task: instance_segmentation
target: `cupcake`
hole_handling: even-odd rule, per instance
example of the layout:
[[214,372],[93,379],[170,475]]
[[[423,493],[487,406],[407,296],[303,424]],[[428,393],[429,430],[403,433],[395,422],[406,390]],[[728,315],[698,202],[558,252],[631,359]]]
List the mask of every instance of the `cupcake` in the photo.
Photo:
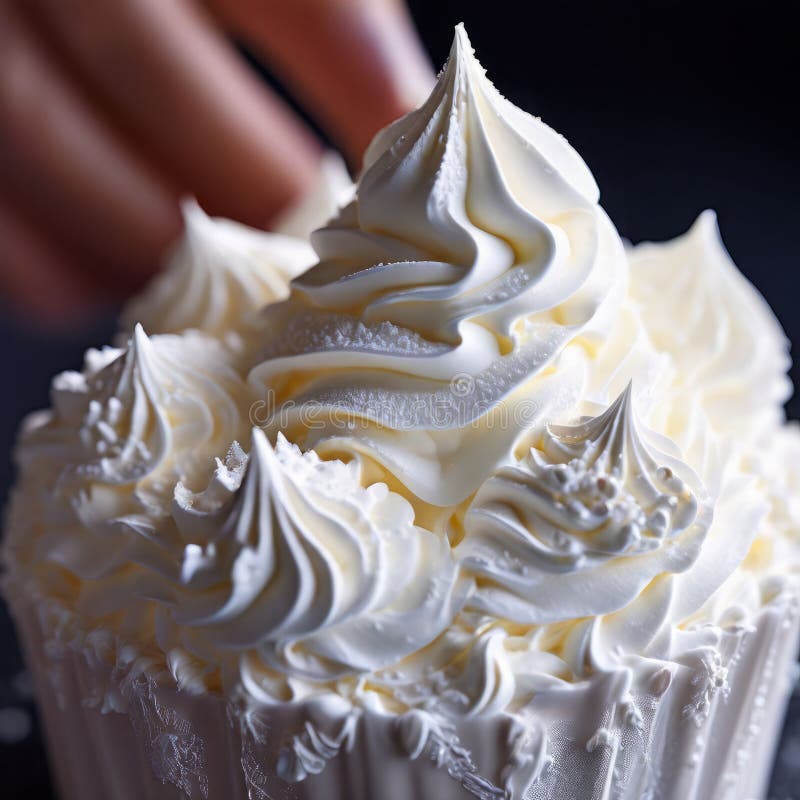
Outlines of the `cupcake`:
[[19,476],[6,520],[4,588],[35,678],[54,771],[63,798],[281,800],[590,800],[763,798],[798,645],[800,434],[784,420],[789,345],[767,304],[729,260],[711,211],[675,242],[626,247],[600,205],[595,179],[565,139],[503,98],[488,81],[459,25],[447,64],[426,104],[381,131],[368,148],[354,194],[327,224],[313,233],[314,267],[306,244],[208,219],[189,204],[185,238],[167,275],[124,314],[122,347],[88,352],[83,369],[54,379],[51,409],[24,422],[17,451]]

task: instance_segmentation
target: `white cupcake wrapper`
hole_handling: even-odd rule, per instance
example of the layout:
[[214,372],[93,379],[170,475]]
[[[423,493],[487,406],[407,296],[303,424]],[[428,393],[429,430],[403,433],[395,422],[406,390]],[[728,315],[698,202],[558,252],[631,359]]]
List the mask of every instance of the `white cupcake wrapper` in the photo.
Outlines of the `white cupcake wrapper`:
[[[626,723],[620,705],[607,702],[621,676],[600,676],[586,687],[534,700],[535,716],[547,738],[545,768],[523,795],[503,793],[503,768],[509,760],[509,717],[466,720],[458,724],[458,745],[443,736],[431,735],[414,760],[403,752],[397,719],[363,710],[346,737],[340,727],[326,730],[305,725],[312,717],[300,706],[282,705],[244,713],[214,694],[194,695],[177,691],[169,678],[142,663],[123,673],[83,646],[46,635],[34,604],[16,602],[15,617],[35,679],[52,768],[62,800],[456,800],[509,798],[524,800],[753,800],[764,796],[789,691],[798,640],[798,623],[793,604],[777,602],[762,611],[753,630],[730,635],[720,648],[727,675],[726,687],[714,686],[714,674],[697,654],[689,654],[668,670],[656,663],[649,691],[631,691],[632,714]],[[325,767],[299,783],[286,783],[275,774],[280,751],[295,741],[311,768]]]

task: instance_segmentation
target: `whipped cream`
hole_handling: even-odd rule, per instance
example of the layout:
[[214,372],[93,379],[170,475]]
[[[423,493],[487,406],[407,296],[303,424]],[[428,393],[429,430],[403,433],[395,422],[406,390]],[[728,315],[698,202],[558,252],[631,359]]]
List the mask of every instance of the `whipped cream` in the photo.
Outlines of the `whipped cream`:
[[[32,415],[22,430],[4,554],[14,585],[45,595],[91,630],[105,630],[166,666],[182,689],[243,692],[250,703],[321,702],[397,716],[402,747],[415,759],[459,721],[507,716],[514,721],[515,765],[504,777],[506,790],[519,795],[547,769],[546,748],[529,710],[533,697],[594,691],[592,680],[613,687],[624,724],[636,729],[636,708],[629,695],[638,681],[660,697],[677,669],[699,664],[711,676],[698,693],[697,709],[710,704],[718,653],[764,606],[797,591],[800,530],[800,432],[784,423],[788,343],[771,311],[726,255],[710,211],[676,241],[625,248],[602,208],[590,170],[560,135],[506,101],[487,80],[460,26],[448,61],[427,103],[376,135],[351,201],[307,242],[210,219],[187,204],[187,234],[168,272],[124,316],[133,331],[122,347],[90,352],[83,369],[54,379],[52,410]],[[284,763],[286,776],[305,777],[350,740],[342,725],[329,746],[306,731]],[[616,745],[616,738],[597,729],[587,753]],[[286,225],[296,234],[312,227],[302,212]],[[462,772],[474,767],[456,752]]]
[[686,450],[691,446],[691,434],[687,432],[690,405],[698,407],[713,432],[748,439],[773,429],[784,420],[783,404],[792,392],[786,373],[790,365],[788,340],[765,300],[734,265],[722,243],[714,212],[705,210],[685,235],[665,244],[642,244],[629,251],[631,297],[640,306],[650,339],[658,350],[670,357],[673,379],[659,413],[659,425]]
[[218,337],[242,328],[248,318],[265,305],[285,298],[289,291],[289,282],[313,264],[317,258],[307,239],[310,233],[330,218],[352,193],[353,187],[344,164],[338,154],[326,153],[323,157],[317,182],[300,201],[277,220],[274,232],[266,233],[226,219],[208,217],[193,198],[183,201],[184,232],[160,275],[140,295],[129,302],[122,315],[123,340],[138,322],[151,333],[174,333],[194,328]]
[[[311,238],[321,262],[294,282],[288,301],[264,313],[262,339],[249,380],[257,392],[273,395],[286,436],[302,445],[355,449],[382,465],[418,498],[440,507],[463,502],[509,454],[520,432],[568,410],[584,390],[590,352],[603,341],[625,288],[625,259],[621,241],[597,201],[599,192],[585,163],[560,135],[506,101],[486,78],[461,27],[447,63],[427,103],[379,133],[367,151],[355,199]],[[351,426],[342,438],[343,420]]]
[[630,386],[605,412],[575,426],[553,425],[546,430],[540,448],[532,447],[524,460],[496,471],[483,485],[465,513],[465,538],[455,552],[485,580],[470,602],[495,616],[533,625],[612,613],[627,605],[656,578],[687,570],[696,560],[712,519],[712,506],[699,480],[677,456],[660,452],[646,442],[634,415]]
[[53,411],[35,420],[24,432],[22,459],[37,465],[40,459],[65,468],[64,475],[87,484],[142,487],[186,477],[206,458],[226,447],[241,429],[246,388],[232,365],[227,351],[214,339],[194,330],[180,337],[167,335],[149,338],[140,324],[136,326],[126,349],[107,348],[103,351],[90,351],[84,371],[63,373],[54,380],[52,390]]
[[[447,627],[460,603],[454,557],[444,538],[413,525],[413,510],[406,500],[380,483],[364,488],[357,462],[321,461],[312,451],[303,454],[280,435],[274,450],[259,429],[253,429],[251,450],[247,459],[235,444],[225,463],[219,463],[209,488],[198,495],[177,484],[172,514],[184,546],[174,588],[171,617],[179,628],[182,644],[202,657],[210,647],[254,648],[265,663],[296,676],[326,678],[345,672],[368,672],[393,664],[426,645]],[[402,575],[395,570],[402,563]]]

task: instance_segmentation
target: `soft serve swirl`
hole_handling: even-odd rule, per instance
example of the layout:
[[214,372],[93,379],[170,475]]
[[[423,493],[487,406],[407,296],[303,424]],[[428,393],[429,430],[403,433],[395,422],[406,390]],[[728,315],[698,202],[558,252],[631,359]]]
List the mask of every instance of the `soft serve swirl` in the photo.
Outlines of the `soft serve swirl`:
[[196,328],[217,336],[235,328],[265,304],[284,298],[288,294],[288,282],[313,263],[313,252],[306,241],[274,233],[266,234],[228,220],[209,218],[194,200],[186,200],[183,205],[185,234],[165,270],[144,293],[129,304],[122,321],[123,328],[130,329],[137,321],[156,333],[169,333]]
[[[459,26],[448,62],[426,104],[379,133],[367,152],[355,199],[330,224],[312,236],[321,262],[294,283],[289,301],[265,313],[261,363],[251,371],[250,382],[260,391],[273,392],[290,438],[310,447],[341,432],[343,419],[351,422],[344,448],[363,450],[423,501],[444,507],[464,500],[509,452],[520,431],[567,407],[581,393],[588,350],[598,345],[624,288],[624,253],[615,230],[597,204],[598,190],[587,168],[565,140],[541,122],[518,110],[495,90],[474,57],[463,28]],[[466,375],[470,391],[456,391],[452,380]],[[493,424],[502,406],[502,424]]]

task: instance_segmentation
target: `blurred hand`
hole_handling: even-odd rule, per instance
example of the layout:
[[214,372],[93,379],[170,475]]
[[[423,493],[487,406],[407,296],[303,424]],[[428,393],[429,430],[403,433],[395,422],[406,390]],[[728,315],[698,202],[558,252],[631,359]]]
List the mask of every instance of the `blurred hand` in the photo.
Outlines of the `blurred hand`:
[[53,324],[73,319],[99,301],[126,295],[154,271],[163,252],[180,231],[179,197],[194,194],[207,211],[261,227],[308,188],[315,176],[321,148],[305,125],[244,63],[226,37],[229,32],[254,49],[308,108],[355,166],[374,131],[417,104],[429,87],[432,74],[401,0],[98,0],[0,0],[0,295],[9,305]]

